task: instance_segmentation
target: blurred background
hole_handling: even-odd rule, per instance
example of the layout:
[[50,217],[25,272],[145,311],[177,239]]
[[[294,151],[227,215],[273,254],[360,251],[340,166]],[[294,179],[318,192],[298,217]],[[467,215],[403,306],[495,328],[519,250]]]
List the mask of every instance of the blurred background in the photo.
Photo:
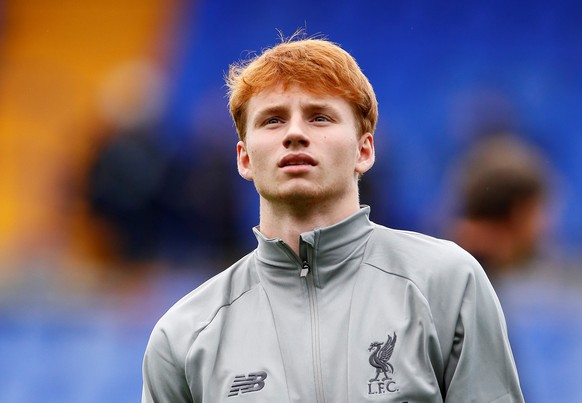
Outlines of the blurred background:
[[493,282],[504,308],[527,402],[581,401],[582,318],[581,257],[582,235],[582,112],[582,4],[573,0],[534,2],[522,0],[462,1],[299,1],[280,3],[271,1],[103,0],[8,0],[0,3],[0,402],[127,402],[140,400],[142,357],[151,329],[165,310],[191,289],[253,249],[255,241],[250,228],[258,223],[258,201],[252,185],[237,176],[235,158],[236,133],[227,113],[223,76],[231,63],[278,42],[278,29],[287,37],[300,27],[310,35],[323,34],[353,54],[377,91],[381,120],[376,134],[377,164],[362,180],[362,202],[372,205],[372,220],[389,227],[424,232],[458,242],[481,261]]

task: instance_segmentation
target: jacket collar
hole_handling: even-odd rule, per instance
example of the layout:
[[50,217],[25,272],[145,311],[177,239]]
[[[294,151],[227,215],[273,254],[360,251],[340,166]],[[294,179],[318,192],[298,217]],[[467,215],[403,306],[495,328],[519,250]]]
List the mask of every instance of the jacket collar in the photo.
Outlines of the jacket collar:
[[258,241],[257,254],[259,261],[274,269],[292,269],[299,270],[303,261],[306,261],[322,275],[324,270],[328,267],[334,267],[363,253],[363,248],[372,230],[374,225],[369,219],[370,206],[362,206],[358,212],[331,226],[319,228],[300,234],[300,256],[297,256],[285,242],[278,238],[267,238],[259,231],[258,227],[252,228]]

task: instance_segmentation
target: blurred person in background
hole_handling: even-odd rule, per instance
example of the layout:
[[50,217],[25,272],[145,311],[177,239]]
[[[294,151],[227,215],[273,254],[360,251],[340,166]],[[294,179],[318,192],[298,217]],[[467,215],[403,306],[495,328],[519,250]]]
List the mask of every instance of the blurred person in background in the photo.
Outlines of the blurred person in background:
[[582,292],[579,267],[574,267],[555,251],[550,238],[557,175],[541,151],[512,133],[481,135],[454,167],[455,185],[450,190],[455,200],[454,216],[447,224],[446,235],[470,252],[479,260],[493,283],[507,317],[509,335],[514,352],[525,399],[529,403],[556,401],[582,401],[582,393],[578,385],[582,372],[578,366],[582,355]]
[[549,187],[549,172],[542,157],[530,146],[513,136],[501,134],[490,136],[486,136],[465,156],[457,169],[458,175],[458,213],[450,231],[449,236],[480,261],[493,283],[499,282],[501,277],[525,271],[535,270],[541,258],[541,244],[548,227],[548,215],[547,202]]
[[[191,272],[194,263],[202,281],[209,276],[206,269],[207,261],[233,263],[229,258],[237,246],[233,239],[233,205],[235,198],[230,185],[231,177],[228,173],[231,163],[219,145],[205,143],[204,149],[195,143],[196,131],[218,132],[217,124],[213,127],[191,128],[185,133],[171,133],[164,125],[162,117],[167,105],[167,78],[160,67],[148,60],[133,60],[115,68],[103,83],[101,93],[101,111],[107,126],[103,138],[96,148],[88,171],[86,193],[92,216],[106,234],[104,247],[111,265],[120,266],[132,276],[136,270],[144,272],[151,268],[182,268],[188,265]],[[163,140],[172,135],[182,140],[177,144]],[[217,224],[210,234],[207,230],[212,223]]]
[[104,239],[110,260],[127,268],[138,268],[142,270],[159,258],[162,207],[161,196],[168,169],[169,155],[160,144],[161,130],[161,118],[166,106],[167,81],[160,66],[149,60],[135,59],[118,65],[107,75],[100,88],[100,111],[105,125],[89,165],[87,174],[86,195],[90,210],[100,227],[104,228],[107,235]]
[[143,360],[143,402],[228,402],[232,396],[242,401],[297,402],[391,401],[396,402],[523,402],[501,307],[481,267],[471,256],[452,243],[413,233],[392,230],[369,221],[370,207],[359,205],[358,180],[374,165],[374,132],[378,115],[375,92],[351,55],[329,41],[296,35],[250,60],[232,65],[227,79],[230,108],[240,139],[237,145],[238,171],[243,178],[253,181],[260,198],[260,224],[254,230],[258,243],[257,249],[179,301],[160,320],[153,331]]

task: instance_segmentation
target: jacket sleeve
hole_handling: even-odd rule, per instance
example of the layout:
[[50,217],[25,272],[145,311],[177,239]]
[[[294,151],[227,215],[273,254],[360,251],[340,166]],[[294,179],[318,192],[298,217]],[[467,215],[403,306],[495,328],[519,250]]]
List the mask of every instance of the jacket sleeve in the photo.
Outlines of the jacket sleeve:
[[157,325],[152,332],[144,357],[143,364],[143,380],[142,403],[194,403],[186,379],[183,365],[172,350],[172,346],[165,332]]
[[475,261],[465,283],[465,287],[457,316],[452,349],[445,368],[446,403],[484,402],[507,403],[519,403],[524,402],[512,353],[508,338],[506,323],[500,304],[494,291],[482,268]]

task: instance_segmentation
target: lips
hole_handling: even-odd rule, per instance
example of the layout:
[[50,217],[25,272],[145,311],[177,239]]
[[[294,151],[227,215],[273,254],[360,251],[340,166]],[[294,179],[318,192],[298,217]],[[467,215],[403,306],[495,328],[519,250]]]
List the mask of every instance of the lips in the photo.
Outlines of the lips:
[[317,161],[308,154],[300,153],[298,154],[289,154],[283,157],[279,162],[278,166],[281,168],[289,166],[299,166],[304,165],[313,166],[317,165]]

